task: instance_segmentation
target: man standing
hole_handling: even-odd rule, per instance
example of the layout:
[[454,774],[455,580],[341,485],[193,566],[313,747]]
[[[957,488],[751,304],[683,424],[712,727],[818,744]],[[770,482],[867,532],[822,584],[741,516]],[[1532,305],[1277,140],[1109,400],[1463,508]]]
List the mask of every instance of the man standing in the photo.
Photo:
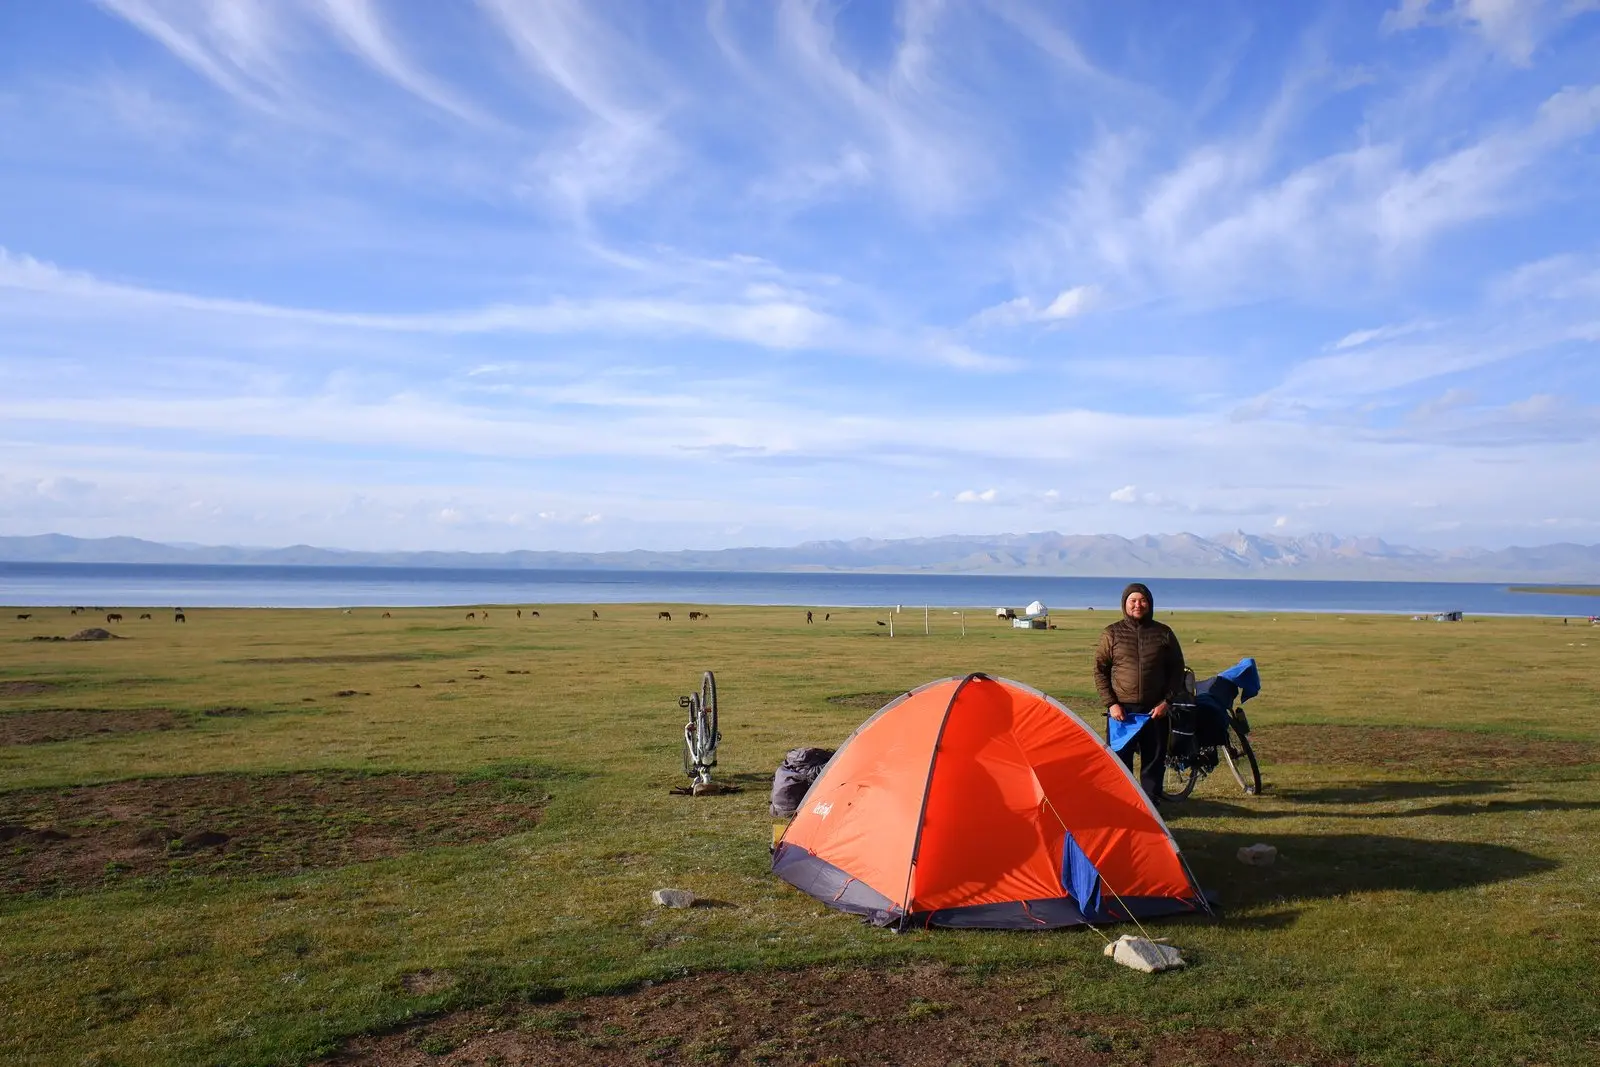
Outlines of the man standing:
[[1122,594],[1122,618],[1104,628],[1095,653],[1095,677],[1098,693],[1109,714],[1109,744],[1131,772],[1135,749],[1140,754],[1140,783],[1153,805],[1159,806],[1168,732],[1166,718],[1170,702],[1185,696],[1184,657],[1176,634],[1167,626],[1153,619],[1153,597],[1147,586],[1138,582],[1127,585]]

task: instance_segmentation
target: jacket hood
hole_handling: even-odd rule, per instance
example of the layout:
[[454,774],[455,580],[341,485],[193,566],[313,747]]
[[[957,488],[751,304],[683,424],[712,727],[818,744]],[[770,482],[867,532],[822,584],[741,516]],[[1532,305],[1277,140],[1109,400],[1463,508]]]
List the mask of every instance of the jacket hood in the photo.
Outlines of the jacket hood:
[[1124,618],[1132,618],[1127,614],[1126,607],[1127,599],[1133,592],[1141,592],[1150,603],[1150,615],[1146,618],[1153,619],[1155,614],[1154,598],[1149,588],[1144,583],[1134,582],[1126,586],[1122,592],[1119,603]]

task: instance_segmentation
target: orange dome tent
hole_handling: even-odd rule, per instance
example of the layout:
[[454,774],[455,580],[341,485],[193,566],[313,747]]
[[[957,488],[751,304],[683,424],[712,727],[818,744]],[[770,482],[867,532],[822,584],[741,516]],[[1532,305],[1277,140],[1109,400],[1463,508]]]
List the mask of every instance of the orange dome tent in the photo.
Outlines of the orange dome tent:
[[1059,702],[1025,685],[976,673],[926,684],[894,700],[862,724],[841,747],[810,789],[775,851],[772,868],[779,877],[830,906],[866,916],[873,924],[995,928],[1045,928],[1211,910],[1166,827],[1134,779],[1094,730]]

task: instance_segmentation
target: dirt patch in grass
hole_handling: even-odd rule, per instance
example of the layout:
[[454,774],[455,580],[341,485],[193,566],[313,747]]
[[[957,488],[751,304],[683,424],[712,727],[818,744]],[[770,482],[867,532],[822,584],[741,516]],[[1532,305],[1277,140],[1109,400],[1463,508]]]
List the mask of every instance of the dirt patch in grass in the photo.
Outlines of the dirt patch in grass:
[[455,976],[447,971],[437,971],[428,967],[419,971],[407,973],[401,977],[401,985],[404,990],[412,995],[425,996],[444,991],[454,986],[457,982]]
[[1156,1067],[1300,1065],[1320,1067],[1340,1063],[1294,1036],[1264,1034],[1170,1018],[1157,1027],[1128,1018],[1076,1014],[1062,1006],[1063,993],[1028,990],[1018,980],[978,979],[936,966],[899,970],[820,968],[808,971],[694,976],[620,995],[453,1013],[394,1033],[355,1039],[324,1065],[400,1067],[577,1063],[608,1065],[681,1064],[1014,1064],[1106,1065],[1136,1063]]
[[835,695],[827,698],[829,703],[846,707],[877,710],[896,698],[905,694],[904,690]]
[[49,691],[55,683],[30,680],[0,680],[0,697],[19,697],[35,695]]
[[358,653],[352,654],[317,655],[281,657],[259,657],[234,660],[229,662],[241,664],[266,665],[337,664],[366,664],[413,661],[425,658],[421,655],[413,653]]
[[1420,773],[1495,772],[1556,766],[1577,766],[1600,762],[1600,744],[1431,728],[1316,725],[1279,725],[1253,728],[1249,738],[1264,766],[1273,763],[1302,763],[1370,768],[1393,766]]
[[44,709],[35,711],[8,713],[0,716],[0,746],[35,744],[62,741],[97,735],[171,729],[180,722],[168,709],[103,710],[83,709]]
[[[305,772],[276,775],[228,774],[135,780],[61,790],[25,790],[0,795],[0,835],[10,834],[12,846],[0,852],[0,892],[55,894],[104,888],[134,880],[205,876],[236,877],[293,873],[385,858],[428,847],[487,841],[536,826],[548,795],[542,781],[514,770],[468,777],[436,773]],[[40,840],[40,830],[65,836]]]

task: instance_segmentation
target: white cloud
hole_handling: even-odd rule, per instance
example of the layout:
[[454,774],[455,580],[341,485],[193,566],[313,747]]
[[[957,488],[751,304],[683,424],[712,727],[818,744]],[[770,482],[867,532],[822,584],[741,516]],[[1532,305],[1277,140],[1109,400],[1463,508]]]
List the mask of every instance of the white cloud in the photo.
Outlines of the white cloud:
[[853,166],[883,176],[900,201],[917,213],[945,214],[964,206],[991,183],[993,165],[977,146],[983,122],[965,115],[962,95],[941,78],[947,37],[939,35],[940,22],[950,14],[938,4],[915,0],[900,7],[898,33],[882,70],[863,70],[848,62],[837,49],[832,17],[814,0],[781,0],[776,29],[803,87],[811,91],[812,114],[834,117],[845,131],[844,157],[863,151],[866,157]]
[[1539,42],[1553,24],[1582,10],[1582,5],[1552,0],[1401,0],[1399,6],[1386,13],[1380,23],[1383,32],[1404,32],[1426,26],[1449,26],[1466,28],[1478,34],[1491,49],[1518,65],[1528,65]]
[[345,46],[371,67],[419,99],[448,114],[480,126],[491,124],[486,116],[452,89],[415,67],[403,53],[390,34],[372,0],[320,0],[318,11],[338,33]]
[[1388,341],[1407,336],[1433,328],[1433,323],[1419,321],[1385,326],[1351,332],[1327,347],[1331,350],[1336,351],[1363,346],[1377,342]]
[[1006,327],[1029,323],[1059,323],[1082,315],[1100,304],[1101,292],[1097,287],[1085,285],[1063,290],[1047,304],[1041,307],[1034,304],[1030,297],[1023,296],[985,309],[973,317],[972,324],[979,327]]
[[122,18],[169,50],[174,56],[236,100],[267,112],[280,112],[289,87],[280,54],[285,29],[276,16],[283,9],[277,4],[248,0],[204,7],[164,0],[96,0],[103,7]]
[[1445,391],[1442,395],[1418,405],[1412,413],[1413,417],[1419,419],[1428,419],[1453,410],[1473,404],[1476,400],[1475,394],[1470,390],[1459,388],[1452,388]]
[[1139,497],[1137,486],[1129,484],[1109,494],[1109,499],[1115,502],[1124,504],[1136,502]]
[[[1108,133],[1080,157],[1076,174],[1056,202],[1053,225],[1031,241],[1029,255],[1059,273],[1109,275],[1134,296],[1185,298],[1198,303],[1228,302],[1268,294],[1315,291],[1407,268],[1439,235],[1531,206],[1554,191],[1539,165],[1566,146],[1587,139],[1600,124],[1600,86],[1577,86],[1552,94],[1521,125],[1505,124],[1465,141],[1459,136],[1432,142],[1459,146],[1419,158],[1418,147],[1399,139],[1367,140],[1286,167],[1280,140],[1284,108],[1269,106],[1245,139],[1200,143],[1167,169],[1152,168],[1136,135]],[[1035,310],[1030,304],[1014,302],[992,310],[995,316],[1020,320]],[[1520,183],[1530,172],[1539,182]]]
[[1502,302],[1524,300],[1600,302],[1600,255],[1591,255],[1564,253],[1519,266],[1491,284],[1489,294],[1492,300]]
[[982,491],[964,490],[956,494],[954,498],[956,503],[965,504],[983,504],[994,503],[997,499],[997,489],[990,488]]
[[[1020,366],[1014,359],[978,351],[937,330],[922,328],[908,330],[841,320],[804,303],[805,295],[759,287],[744,290],[755,299],[696,300],[673,297],[554,299],[544,303],[504,303],[464,309],[397,313],[355,312],[286,306],[148,288],[106,281],[0,248],[0,297],[7,289],[60,299],[60,310],[73,317],[186,313],[199,317],[256,319],[333,330],[445,337],[505,335],[701,336],[779,350],[820,349],[901,362],[930,362],[968,371],[1010,371]],[[49,303],[29,301],[10,310],[16,316],[50,315]],[[480,370],[484,375],[500,368],[491,365]]]

